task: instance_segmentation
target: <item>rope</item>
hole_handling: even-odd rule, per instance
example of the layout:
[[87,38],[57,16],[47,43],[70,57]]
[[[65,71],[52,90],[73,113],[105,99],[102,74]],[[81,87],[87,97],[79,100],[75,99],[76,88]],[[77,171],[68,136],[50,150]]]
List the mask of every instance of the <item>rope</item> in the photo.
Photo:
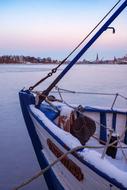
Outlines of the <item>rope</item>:
[[[78,108],[73,106],[69,104],[65,101],[64,100],[61,94],[60,90],[61,89],[57,87],[58,92],[61,99],[61,103],[62,102],[69,107],[75,110],[76,111],[77,111],[84,116],[84,114],[82,114],[86,112],[81,112]],[[102,126],[104,128],[108,129],[109,131],[113,130],[111,131],[115,132],[114,129],[112,129],[102,124],[94,119],[94,122],[100,126]],[[125,129],[122,134],[121,137],[117,138],[119,139],[115,141],[118,142],[119,141],[120,143],[120,139],[124,136],[126,131],[127,131],[127,127],[126,125]],[[101,140],[95,136],[93,135],[94,138],[99,141],[103,143],[107,143],[105,141]],[[126,99],[127,98],[121,95],[121,97]],[[121,146],[120,147],[116,146],[118,147],[116,148],[121,148]],[[123,148],[127,148],[127,147],[122,147]],[[72,90],[71,92],[73,92]]]
[[[58,90],[59,95],[61,99],[56,99],[54,96],[54,101],[57,101],[62,103],[75,110],[76,112],[77,110],[80,114],[84,115],[83,114],[78,108],[79,107],[75,107],[66,102],[63,98],[60,90],[62,89],[62,90],[72,93],[77,93],[76,91],[72,91],[60,88],[57,87],[56,89]],[[59,111],[57,107],[52,104],[48,96],[44,95],[43,92],[41,93],[41,91],[37,92],[39,91],[31,91],[34,93],[38,95],[39,95],[41,94],[41,96],[45,97],[45,101],[56,110]],[[110,130],[111,130],[110,128],[106,126],[95,120],[93,121],[100,126],[102,126],[102,127],[107,129]],[[93,94],[96,94],[103,95],[101,94],[106,95],[116,95],[117,93],[116,94],[108,93],[92,93]],[[86,93],[91,94],[91,93],[89,92],[81,92],[85,94]],[[125,97],[121,95],[120,95],[121,97],[126,99],[126,97]]]
[[[75,107],[71,105],[64,100],[60,91],[61,88],[59,88],[57,87],[58,92],[61,99],[62,100],[58,99],[57,100],[54,96],[54,101],[57,101],[62,103],[75,110],[76,112],[77,110],[80,114],[84,115],[83,114],[78,108],[79,107]],[[41,93],[41,91],[37,92],[39,91],[31,91],[34,93],[38,95],[40,95],[41,94],[41,96],[45,97],[45,101],[56,110],[59,111],[57,107],[52,104],[48,96],[44,95],[43,92]],[[110,130],[112,130],[110,128],[106,126],[95,120],[93,121],[100,126],[102,126],[102,127],[107,129]],[[78,93],[75,91],[73,91],[62,89],[63,90],[74,93]],[[111,95],[115,95],[117,94],[106,93],[103,95],[108,95],[106,94]],[[125,98],[124,97],[124,96],[121,95],[121,97]],[[104,94],[102,93],[97,93],[98,94]],[[96,94],[96,93],[92,93],[92,94]],[[85,91],[84,93],[86,93]]]
[[32,86],[29,87],[30,92],[32,90],[37,86],[48,78],[51,77],[55,72],[56,74],[57,69],[63,64],[64,64],[69,57],[81,46],[84,42],[96,29],[106,18],[115,8],[121,1],[122,0],[118,0],[118,1],[109,11],[101,20],[88,34],[74,49],[69,53],[65,59],[63,59],[59,65],[51,70],[52,71],[48,73],[47,76],[46,76],[40,80]]
[[[85,146],[79,146],[72,149],[68,151],[61,156],[50,164],[45,168],[30,178],[22,183],[16,187],[11,190],[18,190],[29,184],[36,179],[42,175],[50,169],[56,164],[69,154],[73,153],[84,148],[88,148],[92,149],[90,148],[98,149],[106,147],[104,146],[89,146],[83,145]],[[112,146],[116,143],[119,142],[123,135],[123,133],[120,138],[109,144],[108,147]],[[127,130],[127,127],[124,129]]]
[[119,145],[120,145],[123,156],[125,158],[126,164],[127,162],[127,157],[125,153],[121,144],[121,142],[119,138],[120,137],[116,137],[118,138]]
[[[58,92],[61,99],[61,102],[62,102],[69,107],[75,110],[75,111],[78,111],[79,113],[84,116],[85,114],[82,114],[86,112],[82,112],[78,109],[78,107],[75,107],[71,105],[68,103],[63,99],[62,95],[58,87]],[[110,128],[100,123],[100,122],[96,121],[95,119],[94,120],[95,123],[98,124],[99,126],[102,126],[103,128],[106,128],[106,129],[111,130]],[[113,131],[113,132],[115,132]],[[113,130],[113,129],[112,129]]]
[[96,148],[94,149],[98,148],[102,148],[104,146],[97,146],[99,147],[91,146],[80,146],[76,147],[68,151],[61,156],[50,164],[45,168],[30,178],[19,185],[13,189],[11,190],[18,190],[22,188],[30,183],[34,180],[38,178],[39,176],[44,175],[44,173],[48,171],[52,167],[60,161],[69,154],[70,154],[76,151],[80,150],[84,148]]
[[[30,183],[42,175],[50,169],[56,164],[69,154],[73,153],[84,148],[91,148],[98,149],[103,148],[106,146],[89,146],[83,145],[85,146],[79,146],[72,149],[68,151],[61,156],[50,164],[45,168],[30,178],[22,183],[16,187],[11,190],[18,190],[22,188]],[[114,147],[117,142],[119,143],[122,141],[120,141],[123,137],[127,129],[127,125],[125,128],[125,129],[119,138],[113,142],[107,145],[109,146],[106,147],[111,147],[112,146]],[[123,150],[122,151],[123,155],[125,159],[127,159],[125,154]],[[119,148],[124,149],[122,148],[127,148],[127,147],[122,147],[121,143],[120,145],[121,146],[116,148]],[[96,136],[92,136],[99,141],[101,140],[96,137]],[[108,128],[105,126],[104,126],[104,127]]]
[[[97,140],[97,141],[102,143],[105,144],[107,142],[105,141],[104,141],[98,138],[97,136],[93,135],[92,137]],[[127,149],[127,146],[122,146],[121,144],[120,146],[116,145],[118,146],[112,145],[112,147],[120,149],[122,148],[123,149]],[[120,140],[119,143],[121,142]]]

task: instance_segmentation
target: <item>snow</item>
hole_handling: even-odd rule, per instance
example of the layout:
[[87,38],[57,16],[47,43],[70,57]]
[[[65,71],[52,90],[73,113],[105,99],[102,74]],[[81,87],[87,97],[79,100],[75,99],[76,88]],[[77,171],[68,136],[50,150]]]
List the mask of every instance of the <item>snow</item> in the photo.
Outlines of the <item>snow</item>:
[[66,116],[70,115],[73,109],[69,107],[65,106],[67,105],[62,105],[62,108],[60,114]]
[[[88,162],[93,165],[99,170],[106,174],[112,178],[116,179],[119,183],[123,184],[123,186],[127,187],[127,163],[125,163],[125,167],[123,171],[122,169],[123,167],[123,163],[120,164],[120,160],[114,160],[107,156],[106,155],[104,159],[101,158],[102,153],[86,148],[79,152],[78,152],[82,158]],[[57,136],[66,144],[71,148],[71,149],[81,145],[78,139],[77,139],[69,133],[59,128],[46,117],[45,114],[40,111],[41,110],[36,109],[34,105],[30,105],[30,108],[33,113],[42,121],[47,128],[48,128]],[[70,112],[70,109],[66,110],[66,108],[64,108],[63,112],[67,111]],[[114,163],[117,163],[115,166]]]
[[84,150],[80,153],[83,158],[91,164],[93,165],[98,169],[106,174],[112,178],[116,179],[117,181],[121,183],[126,187],[127,187],[127,169],[126,167],[126,171],[121,170],[114,165],[110,162],[110,158],[109,161],[106,156],[104,159],[101,159],[101,154],[98,152],[94,150],[84,149],[86,150]]
[[[60,128],[57,126],[46,117],[45,114],[40,111],[41,110],[36,109],[34,105],[30,105],[30,108],[33,113],[43,122],[46,127],[50,129],[50,131],[51,131],[57,136],[70,147],[73,148],[78,146],[82,146],[81,145],[78,139],[77,139],[69,133],[65,131],[64,131]],[[71,138],[71,142],[70,140]]]

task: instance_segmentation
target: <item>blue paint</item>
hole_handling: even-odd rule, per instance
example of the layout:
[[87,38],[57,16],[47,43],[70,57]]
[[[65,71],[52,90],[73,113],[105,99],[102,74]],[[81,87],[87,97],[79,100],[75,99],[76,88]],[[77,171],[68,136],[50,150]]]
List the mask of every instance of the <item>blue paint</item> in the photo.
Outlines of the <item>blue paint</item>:
[[105,109],[97,108],[86,106],[84,109],[84,111],[90,112],[94,112],[101,113],[99,112],[104,113],[109,113],[120,114],[127,115],[127,111],[122,111],[116,110],[112,109],[114,110],[110,109]]
[[[20,91],[19,95],[20,99],[20,101],[24,117],[27,127],[32,143],[33,144],[36,155],[41,168],[41,169],[45,168],[48,164],[45,157],[41,151],[40,141],[39,140],[37,135],[32,121],[29,114],[28,109],[30,112],[30,109],[28,107],[29,104],[33,104],[35,100],[34,99],[33,95],[28,92],[30,91]],[[49,189],[50,190],[64,190],[64,189],[60,182],[55,175],[52,169],[49,169],[45,174],[44,176]],[[80,157],[76,154],[74,156],[81,162],[84,164],[96,173],[107,180],[116,186],[121,189],[126,190],[126,189],[123,185],[119,183],[115,180],[111,178],[104,173],[100,171],[92,165],[87,162]],[[32,112],[31,113],[34,117],[39,123],[54,139],[55,140],[68,151],[70,148],[65,145],[61,139],[60,139],[50,131],[38,117]]]
[[[30,117],[28,110],[28,105],[36,103],[33,95],[28,91],[20,91],[19,95],[20,99],[20,102],[23,114],[26,124],[32,143],[37,157],[39,163],[41,168],[42,169],[48,165],[44,156],[41,151],[42,147],[39,139],[35,130],[34,124],[33,123]],[[45,92],[44,92],[46,96],[52,89],[61,79],[70,69],[91,46],[104,31],[107,30],[108,27],[115,19],[124,9],[127,5],[127,0],[125,0],[122,4],[107,21],[91,39],[75,57],[70,63],[60,74],[46,90]],[[44,176],[46,180],[48,187],[50,190],[54,190],[58,189],[60,190],[64,190],[64,189],[61,184],[56,177],[53,171],[51,169],[47,171]],[[103,177],[113,184],[120,188],[121,189],[126,189],[119,183],[113,179],[101,172],[96,168],[83,160],[81,158],[77,158],[83,163],[93,170],[94,171],[99,175]],[[101,126],[100,133],[100,139],[105,140],[106,140],[106,129],[102,127]],[[106,126],[106,113],[100,113],[100,123]],[[41,123],[41,126],[44,127],[44,125],[45,124]],[[59,139],[59,142],[61,145],[60,140],[57,136],[57,139]],[[36,119],[40,122],[37,118]]]
[[[47,128],[41,120],[32,112],[30,108],[29,107],[29,111],[32,115],[39,123],[49,134],[50,135],[56,140],[58,140],[56,141],[64,147],[64,148],[67,147],[67,145],[62,142],[64,141],[60,141],[62,140],[58,138],[53,132],[48,129],[50,128]],[[66,149],[69,150],[70,150],[69,147]]]
[[106,113],[102,112],[100,112],[100,140],[101,140],[106,142],[107,140],[107,136],[106,123]]
[[[44,158],[45,158],[42,153],[42,148],[43,148],[41,144],[37,134],[35,128],[28,111],[28,106],[35,103],[35,99],[33,95],[28,91],[23,91],[23,90],[19,92],[20,103],[21,105],[22,111],[26,125],[27,129],[33,145],[34,149],[35,152],[41,169],[45,169],[44,168],[49,165],[48,164]],[[50,168],[44,175],[44,177],[45,179],[49,190],[64,190],[62,186],[54,174],[51,170]]]
[[[110,177],[96,168],[95,166],[82,159],[82,158],[77,155],[79,154],[74,154],[74,155],[80,162],[84,164],[89,168],[100,176],[107,180],[108,181],[112,184],[123,190],[126,190],[126,188],[120,183],[114,179]],[[56,140],[61,146],[68,151],[71,149],[65,144],[64,144],[62,140],[51,131],[50,132],[49,128],[47,128],[41,120],[29,109],[29,110],[33,116],[38,122],[49,134],[50,135],[55,139],[53,140]]]
[[[51,84],[43,93],[46,95],[50,94],[49,93],[52,89],[63,77],[70,69],[81,57],[92,45],[101,35],[103,32],[107,30],[107,29],[110,25],[117,17],[126,7],[127,5],[127,0],[125,0],[121,5],[113,14],[106,22],[97,32],[89,41],[81,50],[74,58],[65,68],[58,76]],[[42,99],[42,100],[43,101],[45,98]]]
[[[127,144],[127,130],[126,130],[124,139],[124,143]],[[127,127],[127,114],[126,117],[126,122],[125,127]]]
[[51,105],[49,108],[49,106],[45,104],[41,104],[39,109],[51,120],[57,119],[55,118],[60,114],[57,112],[52,108],[51,109]]
[[113,128],[115,132],[116,128],[116,121],[117,115],[114,111],[112,119],[112,130]]

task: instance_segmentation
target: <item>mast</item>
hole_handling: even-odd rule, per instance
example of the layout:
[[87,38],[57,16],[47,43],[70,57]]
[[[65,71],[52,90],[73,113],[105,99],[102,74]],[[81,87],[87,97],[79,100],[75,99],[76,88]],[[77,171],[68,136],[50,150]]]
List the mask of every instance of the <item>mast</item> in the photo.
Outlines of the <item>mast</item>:
[[[49,93],[53,88],[63,77],[71,68],[81,57],[92,45],[101,35],[103,32],[107,30],[110,25],[120,14],[126,7],[127,5],[127,0],[125,0],[121,5],[112,15],[104,24],[96,33],[89,41],[80,51],[73,59],[65,68],[57,77],[50,85],[44,92],[43,90],[43,95],[48,96]],[[41,96],[40,99],[41,103],[45,98],[44,96]]]

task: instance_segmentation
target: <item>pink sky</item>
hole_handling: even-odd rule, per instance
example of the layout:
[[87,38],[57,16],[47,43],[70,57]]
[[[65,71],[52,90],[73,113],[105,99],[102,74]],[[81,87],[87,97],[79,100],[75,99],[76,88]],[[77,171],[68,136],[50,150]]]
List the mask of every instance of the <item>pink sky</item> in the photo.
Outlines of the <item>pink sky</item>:
[[[44,3],[39,0],[40,5],[35,0],[30,1],[28,0],[26,5],[24,0],[20,1],[16,4],[14,0],[10,0],[11,4],[4,4],[0,11],[1,20],[0,23],[1,27],[0,34],[0,54],[15,54],[30,55],[44,57],[49,56],[60,59],[65,57],[87,34],[109,10],[113,6],[116,1],[115,0],[103,2],[99,0],[96,1],[96,4],[89,1],[87,2],[79,1],[71,4],[72,0],[62,2],[55,0],[56,4],[52,4],[50,0]],[[106,31],[94,45],[86,54],[83,58],[93,59],[98,52],[100,56],[105,58],[118,57],[125,55],[127,52],[127,39],[126,35],[127,31],[127,26],[126,21],[127,15],[127,11],[126,9],[112,25],[116,28],[116,33],[114,36],[111,31]]]

